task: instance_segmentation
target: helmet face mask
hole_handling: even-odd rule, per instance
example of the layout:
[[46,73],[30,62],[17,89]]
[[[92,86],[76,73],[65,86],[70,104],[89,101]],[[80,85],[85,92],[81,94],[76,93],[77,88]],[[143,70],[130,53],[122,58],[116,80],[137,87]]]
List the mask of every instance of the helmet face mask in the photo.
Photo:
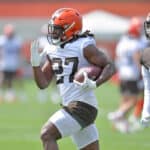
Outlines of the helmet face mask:
[[62,8],[60,9],[55,11],[51,18],[49,23],[48,26],[48,37],[47,35],[48,41],[52,41],[50,42],[55,45],[59,45],[65,43],[65,42],[70,40],[71,39],[76,35],[80,33],[82,29],[82,18],[80,14],[79,14],[77,10],[70,8]]
[[52,24],[49,24],[48,27],[48,33],[47,38],[49,42],[55,45],[57,45],[61,44],[61,39],[63,35],[63,28],[60,26]]
[[150,40],[150,15],[149,15],[144,23],[144,28],[145,34],[148,40],[149,38]]

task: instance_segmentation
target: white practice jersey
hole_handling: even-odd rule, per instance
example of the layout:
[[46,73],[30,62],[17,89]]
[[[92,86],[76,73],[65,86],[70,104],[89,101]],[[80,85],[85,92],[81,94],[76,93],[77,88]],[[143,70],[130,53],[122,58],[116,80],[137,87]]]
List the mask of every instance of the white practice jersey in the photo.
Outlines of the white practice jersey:
[[138,39],[134,39],[128,36],[123,36],[125,37],[122,37],[117,46],[116,51],[116,63],[119,75],[119,78],[125,80],[138,80],[140,75],[140,71],[139,68],[135,62],[134,63],[133,57],[134,53],[135,53],[140,50],[142,49],[142,42],[140,42],[140,38],[138,41]]
[[142,115],[142,119],[146,118],[150,118],[150,67],[149,70],[147,69],[143,66],[142,67],[142,73],[144,84],[144,103]]
[[83,49],[87,46],[93,44],[95,45],[95,40],[91,37],[88,37],[84,38],[80,38],[73,42],[68,43],[62,48],[58,46],[51,45],[51,46],[45,48],[48,56],[52,62],[52,67],[55,73],[56,77],[56,82],[60,92],[60,94],[63,100],[62,99],[62,104],[65,106],[67,106],[69,102],[74,101],[81,101],[89,104],[95,107],[97,107],[97,101],[95,96],[93,90],[89,89],[90,90],[84,90],[82,89],[74,83],[73,82],[73,77],[76,71],[83,67],[88,66],[89,66],[89,64],[83,54]]

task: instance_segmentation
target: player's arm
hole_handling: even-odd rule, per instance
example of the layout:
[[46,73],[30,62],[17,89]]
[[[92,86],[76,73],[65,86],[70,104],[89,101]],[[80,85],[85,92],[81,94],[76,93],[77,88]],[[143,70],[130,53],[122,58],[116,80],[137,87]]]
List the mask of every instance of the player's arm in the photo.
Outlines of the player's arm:
[[53,75],[52,67],[51,65],[51,61],[49,60],[46,61],[42,68],[41,67],[40,65],[42,57],[44,54],[44,50],[43,53],[39,53],[38,49],[39,47],[38,41],[33,41],[31,45],[30,51],[31,53],[31,59],[30,57],[32,68],[33,68],[33,72],[34,78],[38,87],[42,89],[46,88],[46,86],[47,88],[49,84],[52,79]]
[[44,89],[47,88],[51,81],[53,77],[53,73],[52,69],[51,62],[47,60],[43,66],[42,69],[40,66],[34,67],[33,68],[33,73],[35,81],[37,85],[40,89]]
[[88,45],[88,46],[84,48],[84,55],[85,57],[90,63],[100,67],[103,68],[102,72],[100,76],[96,81],[96,85],[98,86],[105,82],[106,81],[111,78],[111,77],[115,72],[115,68],[114,64],[110,58],[103,52],[98,49],[98,48],[93,45]]
[[141,70],[141,66],[140,61],[141,55],[141,51],[139,50],[140,51],[136,51],[133,56],[133,59],[137,66],[138,66],[140,72]]

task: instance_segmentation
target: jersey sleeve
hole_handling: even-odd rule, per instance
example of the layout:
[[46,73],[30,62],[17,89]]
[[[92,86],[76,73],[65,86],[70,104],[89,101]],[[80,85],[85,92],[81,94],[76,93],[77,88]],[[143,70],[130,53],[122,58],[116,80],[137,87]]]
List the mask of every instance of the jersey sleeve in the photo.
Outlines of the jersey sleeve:
[[81,44],[80,48],[81,56],[84,57],[83,51],[85,47],[87,47],[89,45],[96,45],[96,42],[94,38],[92,37],[88,37],[84,39]]

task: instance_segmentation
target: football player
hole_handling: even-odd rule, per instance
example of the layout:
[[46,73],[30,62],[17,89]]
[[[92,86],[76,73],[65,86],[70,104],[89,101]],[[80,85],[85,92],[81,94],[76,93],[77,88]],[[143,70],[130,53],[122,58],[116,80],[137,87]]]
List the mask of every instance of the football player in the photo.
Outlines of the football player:
[[136,17],[132,17],[130,21],[128,29],[125,35],[122,36],[118,43],[116,47],[116,65],[120,82],[119,86],[120,90],[121,98],[121,102],[119,106],[115,111],[108,114],[108,119],[113,122],[114,125],[119,131],[124,133],[139,129],[140,129],[140,125],[138,119],[138,115],[130,115],[133,117],[128,121],[128,117],[129,113],[138,102],[140,91],[138,85],[140,79],[141,81],[140,73],[141,75],[141,68],[139,60],[140,58],[140,53],[143,48],[143,44],[141,41],[142,21],[140,18]]
[[[150,47],[149,47],[145,49],[144,49],[141,56],[142,72],[144,83],[144,104],[142,114],[141,121],[142,125],[146,127],[149,126],[150,126]],[[144,26],[145,34],[148,40],[150,40],[150,12],[147,17],[145,23],[144,21]]]
[[1,100],[5,100],[9,102],[13,102],[17,100],[17,97],[16,92],[14,86],[14,80],[17,75],[17,71],[20,70],[21,66],[21,56],[22,44],[22,40],[20,36],[16,34],[16,28],[13,24],[9,23],[11,24],[5,24],[3,29],[3,33],[0,37],[0,57],[0,70],[3,76],[1,85],[0,96],[3,99]]
[[[52,115],[44,125],[41,131],[41,139],[43,143],[44,150],[58,150],[57,140],[62,138],[66,136],[71,136],[78,149],[87,150],[99,150],[99,138],[97,129],[94,123],[97,115],[97,110],[98,106],[96,98],[93,92],[94,89],[102,84],[109,79],[115,73],[114,65],[110,59],[101,51],[96,47],[96,43],[93,35],[86,31],[82,33],[82,17],[80,13],[76,10],[71,8],[62,8],[55,11],[50,20],[48,26],[48,41],[53,44],[45,48],[45,50],[47,53],[47,61],[41,69],[40,64],[41,55],[37,52],[38,46],[38,42],[34,41],[31,45],[31,62],[33,70],[34,76],[36,82],[38,87],[42,89],[48,87],[54,75],[56,78],[56,83],[59,89],[62,100],[62,108]],[[104,69],[98,79],[94,81],[88,78],[86,73],[84,73],[85,77],[83,84],[78,84],[78,82],[74,82],[74,75],[81,67],[85,67],[91,65],[89,64],[93,64]]]

